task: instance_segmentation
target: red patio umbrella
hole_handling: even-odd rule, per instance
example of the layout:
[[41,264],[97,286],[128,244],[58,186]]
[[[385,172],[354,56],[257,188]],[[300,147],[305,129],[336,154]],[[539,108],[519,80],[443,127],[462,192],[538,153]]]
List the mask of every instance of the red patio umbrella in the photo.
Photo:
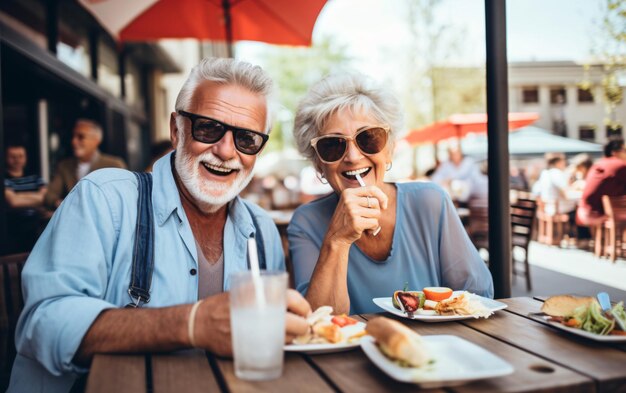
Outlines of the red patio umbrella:
[[[474,114],[455,114],[450,116],[447,120],[437,122],[422,128],[409,131],[404,139],[412,145],[431,143],[436,143],[442,140],[456,137],[460,139],[471,133],[483,133],[487,131],[487,115],[484,113],[476,113]],[[509,113],[508,120],[509,130],[520,128],[534,123],[540,116],[536,113]]]
[[231,56],[231,43],[241,40],[248,40],[287,45],[310,45],[313,28],[318,15],[327,0],[308,0],[304,1],[282,0],[99,0],[79,0],[82,5],[93,14],[112,35],[122,41],[148,41],[166,38],[194,38],[203,40],[226,41]]

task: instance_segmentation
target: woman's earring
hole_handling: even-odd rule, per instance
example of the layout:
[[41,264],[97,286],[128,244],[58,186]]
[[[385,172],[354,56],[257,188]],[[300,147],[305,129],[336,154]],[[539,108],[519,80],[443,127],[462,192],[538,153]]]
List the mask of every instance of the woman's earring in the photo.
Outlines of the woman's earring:
[[392,166],[392,162],[389,162],[386,167],[386,171],[387,171],[391,170]]
[[318,172],[316,172],[316,175],[319,181],[323,184],[328,184],[328,182],[324,175]]

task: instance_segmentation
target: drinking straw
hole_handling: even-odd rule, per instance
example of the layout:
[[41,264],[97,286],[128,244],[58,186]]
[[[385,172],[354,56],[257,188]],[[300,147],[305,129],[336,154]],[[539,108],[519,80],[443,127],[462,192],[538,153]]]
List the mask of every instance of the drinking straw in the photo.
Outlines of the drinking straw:
[[261,307],[265,307],[265,299],[263,287],[263,284],[260,277],[260,273],[256,241],[254,237],[249,238],[247,243],[248,249],[248,253],[253,284],[257,301],[257,304]]
[[[366,185],[362,178],[361,178],[360,174],[357,173],[355,176],[357,180],[361,187],[365,187]],[[381,228],[379,225],[375,230],[371,231],[372,235],[375,236],[380,232]]]

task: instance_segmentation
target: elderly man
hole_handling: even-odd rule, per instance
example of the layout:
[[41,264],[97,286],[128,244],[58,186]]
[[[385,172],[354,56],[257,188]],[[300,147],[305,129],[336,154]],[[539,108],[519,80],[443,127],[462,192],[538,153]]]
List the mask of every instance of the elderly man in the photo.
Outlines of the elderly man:
[[44,201],[45,205],[49,208],[56,209],[64,198],[77,183],[81,179],[89,173],[98,169],[105,168],[126,168],[124,161],[120,158],[113,156],[104,154],[99,151],[99,146],[102,140],[102,129],[98,124],[90,120],[84,119],[80,119],[76,121],[73,131],[72,144],[72,148],[74,156],[60,161],[56,169],[52,180],[49,185]]
[[[84,372],[95,353],[167,351],[195,347],[223,355],[231,354],[229,299],[230,273],[247,269],[247,240],[252,236],[263,237],[265,262],[268,270],[284,270],[284,257],[278,232],[270,217],[258,207],[237,197],[251,179],[256,157],[267,140],[271,122],[267,106],[272,81],[261,68],[231,59],[204,59],[191,73],[180,92],[170,120],[171,139],[176,150],[155,162],[153,174],[154,267],[148,304],[146,297],[129,297],[130,279],[146,277],[135,273],[133,254],[137,218],[138,176],[125,170],[109,169],[98,171],[81,180],[60,206],[31,254],[23,273],[25,307],[18,324],[16,338],[18,353],[13,369],[9,391],[68,391],[79,373]],[[297,292],[289,291],[287,320],[286,339],[307,332],[307,324],[303,316],[311,312],[308,304]],[[130,303],[139,303],[140,308],[120,308]]]
[[466,202],[471,198],[487,198],[487,180],[476,163],[472,158],[464,156],[459,145],[454,145],[448,148],[449,160],[442,163],[432,175],[431,180],[450,192],[453,199],[460,202]]

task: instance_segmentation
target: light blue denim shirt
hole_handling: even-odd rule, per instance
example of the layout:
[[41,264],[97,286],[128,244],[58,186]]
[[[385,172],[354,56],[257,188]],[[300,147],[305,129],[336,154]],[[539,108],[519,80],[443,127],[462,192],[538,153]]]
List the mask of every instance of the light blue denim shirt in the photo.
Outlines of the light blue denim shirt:
[[[86,371],[73,364],[72,360],[85,334],[97,316],[105,309],[125,306],[131,300],[128,294],[136,220],[138,191],[136,177],[129,171],[118,169],[102,169],[89,174],[70,192],[54,215],[32,251],[22,273],[25,304],[16,329],[16,345],[18,354],[11,375],[9,392],[65,392],[70,389],[78,373]],[[198,269],[196,245],[190,225],[183,209],[170,165],[171,153],[154,164],[152,198],[154,210],[155,238],[155,269],[153,275],[150,302],[143,307],[161,307],[196,302],[198,297],[198,275],[189,274],[191,269]],[[243,204],[251,206],[263,235],[268,270],[284,270],[284,256],[278,231],[270,217],[261,208],[237,198],[230,203],[228,216],[224,230],[224,290],[229,290],[231,273],[247,269],[247,239],[256,232],[250,214]]]
[[[377,297],[391,297],[394,291],[402,289],[406,281],[410,290],[418,290],[428,286],[445,286],[457,290],[466,290],[487,297],[493,297],[493,283],[491,275],[468,236],[447,193],[437,185],[427,182],[397,183],[396,220],[390,255],[383,261],[375,261],[362,252],[354,243],[349,252],[347,283],[351,306],[350,314],[382,312],[371,300]],[[338,201],[335,193],[300,207],[296,210],[287,230],[291,257],[293,262],[296,289],[305,295],[318,258],[321,246]]]

